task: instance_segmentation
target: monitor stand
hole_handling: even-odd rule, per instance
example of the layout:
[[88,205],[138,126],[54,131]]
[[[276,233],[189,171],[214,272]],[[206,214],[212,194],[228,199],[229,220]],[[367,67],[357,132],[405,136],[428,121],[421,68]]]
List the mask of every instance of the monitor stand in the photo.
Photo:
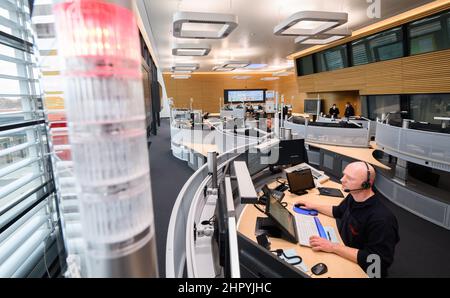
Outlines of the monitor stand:
[[299,196],[304,195],[308,193],[306,190],[300,190],[295,192],[289,191],[292,193]]

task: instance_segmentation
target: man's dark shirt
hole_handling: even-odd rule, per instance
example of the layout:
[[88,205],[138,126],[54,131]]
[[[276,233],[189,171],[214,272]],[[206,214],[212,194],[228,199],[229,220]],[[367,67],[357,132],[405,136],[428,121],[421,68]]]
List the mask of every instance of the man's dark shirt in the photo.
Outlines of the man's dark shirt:
[[337,118],[339,114],[340,113],[338,108],[336,107],[335,109],[331,108],[329,110],[329,115],[334,116],[334,118]]
[[368,263],[366,258],[371,254],[378,254],[381,260],[381,275],[386,277],[388,267],[392,264],[394,256],[395,247],[399,240],[398,229],[398,224],[395,216],[381,203],[377,194],[362,202],[356,202],[350,193],[338,206],[333,206],[333,217],[337,218],[339,232],[346,246],[358,249],[357,261],[361,268],[366,271],[368,266],[372,264],[373,260]]
[[346,107],[344,114],[345,117],[355,116],[355,111],[352,105],[348,105],[350,106]]

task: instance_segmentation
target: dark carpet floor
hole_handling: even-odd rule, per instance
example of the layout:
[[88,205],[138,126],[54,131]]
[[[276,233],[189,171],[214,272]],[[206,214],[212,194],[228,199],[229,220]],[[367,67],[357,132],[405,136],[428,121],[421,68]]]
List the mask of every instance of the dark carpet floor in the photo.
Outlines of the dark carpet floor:
[[150,138],[151,143],[149,148],[150,154],[150,160],[151,182],[153,197],[153,206],[154,210],[158,260],[159,272],[160,277],[165,277],[165,257],[167,232],[172,209],[179,192],[185,183],[193,173],[193,169],[189,168],[186,162],[178,159],[173,156],[170,147],[170,126],[169,119],[161,119],[161,125],[158,129],[157,135],[152,135]]

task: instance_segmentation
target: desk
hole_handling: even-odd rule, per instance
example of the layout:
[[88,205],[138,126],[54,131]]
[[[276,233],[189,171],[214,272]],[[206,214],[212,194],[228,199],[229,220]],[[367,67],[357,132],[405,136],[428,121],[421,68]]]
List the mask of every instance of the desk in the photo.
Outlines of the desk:
[[187,142],[183,142],[180,144],[204,156],[205,157],[207,157],[208,153],[208,152],[215,151],[219,153],[219,151],[218,147],[214,144],[193,143],[191,143]]
[[373,153],[377,148],[375,141],[370,141],[371,148],[364,148],[348,147],[329,145],[319,144],[311,142],[305,142],[309,145],[315,147],[324,149],[333,152],[346,156],[359,160],[364,161],[372,165],[383,169],[390,170],[390,168],[377,160],[373,157]]
[[[289,249],[294,248],[299,256],[301,256],[308,269],[308,274],[311,274],[310,269],[316,264],[320,262],[325,263],[328,268],[328,272],[319,276],[312,275],[312,277],[317,277],[324,278],[328,277],[349,278],[363,278],[367,277],[366,273],[359,267],[359,265],[332,253],[318,252],[313,251],[311,248],[298,245],[279,238],[270,238],[271,246],[271,250],[280,249]],[[266,216],[251,205],[245,205],[238,222],[238,231],[246,236],[256,242],[255,231],[256,218]],[[319,192],[316,188],[308,191],[308,194],[301,196],[302,199],[313,200],[319,200],[324,204],[337,205],[341,202],[342,198],[323,196],[319,196]],[[323,226],[330,226],[334,228],[336,235],[342,244],[342,239],[340,238],[335,219],[319,213],[319,218]],[[282,202],[287,202],[289,211],[295,212],[291,209],[299,196],[292,194],[288,191],[285,191],[285,196]],[[328,187],[341,188],[340,184],[328,180],[323,186]],[[277,183],[275,181],[268,186],[272,189],[276,187]]]
[[441,127],[445,129],[446,127],[447,129],[447,125],[446,121],[450,121],[450,117],[434,117],[434,120],[440,120],[441,122]]

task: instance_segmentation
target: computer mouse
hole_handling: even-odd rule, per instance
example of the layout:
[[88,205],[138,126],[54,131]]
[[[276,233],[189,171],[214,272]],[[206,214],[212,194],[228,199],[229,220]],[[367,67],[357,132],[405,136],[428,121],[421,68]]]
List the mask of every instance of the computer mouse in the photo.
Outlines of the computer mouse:
[[301,214],[309,215],[313,216],[317,216],[318,215],[318,211],[314,209],[307,209],[303,207],[306,205],[302,204],[294,204],[294,206],[293,210],[298,213]]
[[321,275],[327,272],[327,266],[323,263],[319,263],[315,265],[311,268],[312,273],[316,275]]

